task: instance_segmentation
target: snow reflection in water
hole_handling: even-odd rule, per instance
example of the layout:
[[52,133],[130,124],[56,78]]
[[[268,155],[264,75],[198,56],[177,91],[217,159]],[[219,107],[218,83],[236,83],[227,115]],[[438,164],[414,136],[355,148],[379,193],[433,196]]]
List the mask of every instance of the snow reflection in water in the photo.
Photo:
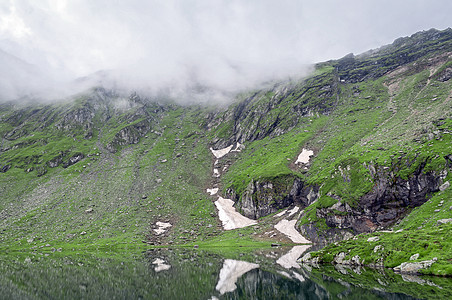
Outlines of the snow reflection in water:
[[246,273],[254,269],[259,268],[258,264],[251,263],[243,261],[234,260],[230,259],[226,259],[223,264],[223,266],[220,272],[219,280],[216,286],[216,290],[222,295],[227,292],[232,292],[237,288],[236,283],[239,278]]
[[300,268],[300,266],[297,262],[297,259],[302,256],[302,254],[308,250],[311,246],[312,245],[297,245],[299,246],[294,246],[289,252],[279,258],[276,262],[277,263],[283,267],[287,269],[294,268]]

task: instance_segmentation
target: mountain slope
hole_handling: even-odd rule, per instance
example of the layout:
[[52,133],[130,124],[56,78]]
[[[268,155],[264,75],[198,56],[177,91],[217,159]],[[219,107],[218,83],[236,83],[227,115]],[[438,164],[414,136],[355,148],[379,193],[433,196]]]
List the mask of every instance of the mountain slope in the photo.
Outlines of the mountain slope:
[[[267,88],[243,93],[229,107],[184,106],[156,99],[143,98],[134,93],[127,96],[100,88],[93,89],[72,99],[53,104],[5,103],[0,105],[0,132],[2,139],[0,158],[1,223],[3,230],[0,239],[3,247],[12,249],[59,245],[66,248],[110,243],[135,244],[139,242],[166,244],[236,239],[237,235],[263,238],[273,225],[272,215],[282,209],[297,206],[301,209],[296,228],[313,242],[329,243],[391,227],[407,216],[416,221],[428,199],[439,199],[446,182],[450,181],[452,117],[452,29],[442,31],[430,30],[397,40],[393,44],[357,56],[349,55],[341,59],[318,64],[312,74],[306,78],[275,83]],[[236,208],[249,218],[259,219],[262,226],[224,233],[212,199],[205,191],[214,184],[219,187],[222,195],[234,199]],[[220,177],[211,177],[215,159],[208,148],[219,149],[238,143],[245,145],[242,151],[228,154],[219,163]],[[295,163],[304,149],[314,153],[307,162]],[[172,224],[161,234],[157,234],[158,222]],[[443,218],[451,217],[445,203],[438,213]],[[403,228],[431,234],[431,228],[424,232],[411,226]],[[447,254],[438,249],[439,257]]]

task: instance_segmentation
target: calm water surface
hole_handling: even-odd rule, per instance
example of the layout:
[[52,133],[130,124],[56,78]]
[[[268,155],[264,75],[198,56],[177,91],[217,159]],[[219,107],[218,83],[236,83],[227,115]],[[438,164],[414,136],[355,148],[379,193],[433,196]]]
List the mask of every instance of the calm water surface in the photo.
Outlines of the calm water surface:
[[308,247],[296,246],[292,248],[277,248],[246,251],[242,248],[236,249],[156,249],[141,253],[127,253],[107,252],[66,256],[62,253],[44,254],[0,254],[0,299],[6,299],[254,299],[452,299],[452,280],[447,278],[429,277],[401,276],[386,270],[373,270],[369,268],[344,268],[324,267],[318,268],[300,265],[295,261]]

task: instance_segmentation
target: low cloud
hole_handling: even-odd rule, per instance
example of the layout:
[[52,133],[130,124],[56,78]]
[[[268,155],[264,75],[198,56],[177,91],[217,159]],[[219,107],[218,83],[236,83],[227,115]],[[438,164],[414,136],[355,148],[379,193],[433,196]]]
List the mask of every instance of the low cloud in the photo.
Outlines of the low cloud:
[[362,1],[291,1],[251,0],[247,1],[231,0],[202,1],[148,0],[113,1],[107,0],[44,0],[40,1],[10,0],[0,3],[0,80],[0,93],[3,100],[22,96],[63,97],[94,84],[110,85],[127,90],[139,90],[151,93],[167,92],[175,97],[203,95],[205,101],[219,101],[231,93],[256,86],[265,81],[305,75],[312,63],[342,56],[350,52],[359,53],[392,41],[396,38],[434,27],[443,29],[450,25],[448,12],[452,10],[452,2],[444,0],[385,1],[369,3]]

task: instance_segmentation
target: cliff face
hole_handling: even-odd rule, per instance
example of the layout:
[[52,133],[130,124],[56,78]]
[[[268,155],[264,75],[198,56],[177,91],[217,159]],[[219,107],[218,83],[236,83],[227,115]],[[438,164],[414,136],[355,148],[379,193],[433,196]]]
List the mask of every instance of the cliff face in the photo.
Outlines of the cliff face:
[[324,208],[318,208],[316,212],[317,217],[324,220],[329,229],[321,231],[311,224],[306,224],[301,226],[301,231],[312,240],[321,243],[338,241],[351,236],[363,233],[368,233],[389,228],[408,214],[414,208],[423,204],[436,192],[438,192],[447,172],[425,171],[422,165],[417,170],[406,179],[396,176],[391,172],[383,168],[379,168],[375,171],[374,178],[374,185],[371,190],[360,198],[354,206],[340,200],[332,206]]
[[238,201],[236,206],[242,214],[250,218],[255,219],[274,213],[283,208],[295,205],[305,208],[314,202],[318,197],[318,187],[307,186],[298,178],[290,178],[290,177],[283,180],[270,180],[262,182],[256,181],[258,182],[251,181],[242,195],[241,200],[236,195],[235,197]]

